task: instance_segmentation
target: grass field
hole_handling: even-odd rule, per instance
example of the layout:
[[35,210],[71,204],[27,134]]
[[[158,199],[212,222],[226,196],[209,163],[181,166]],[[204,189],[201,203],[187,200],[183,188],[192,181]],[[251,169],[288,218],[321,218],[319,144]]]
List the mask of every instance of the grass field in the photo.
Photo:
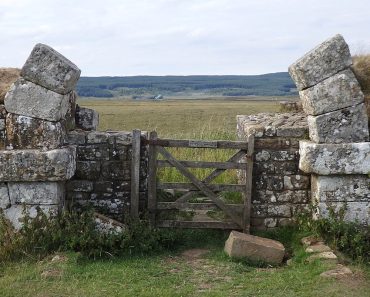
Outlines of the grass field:
[[259,101],[215,100],[174,100],[152,101],[133,101],[129,100],[119,101],[82,100],[78,103],[83,106],[97,110],[100,114],[100,121],[99,130],[125,130],[129,131],[136,128],[145,131],[149,131],[156,130],[160,137],[193,138],[218,138],[225,139],[235,138],[236,126],[236,115],[246,115],[261,112],[273,112],[277,111],[279,107],[278,102],[261,100]]
[[334,266],[333,264],[316,261],[311,263],[306,263],[307,256],[292,233],[277,234],[278,238],[283,241],[289,252],[294,255],[292,265],[277,267],[254,267],[245,262],[232,261],[222,252],[223,244],[226,238],[227,234],[220,232],[207,232],[191,233],[184,246],[178,250],[151,255],[145,255],[94,261],[84,259],[75,253],[62,254],[58,261],[52,261],[53,255],[39,262],[10,263],[6,265],[0,273],[0,296],[5,297],[21,296],[26,297],[59,297],[64,296],[81,297],[120,296],[159,296],[163,297],[180,296],[235,296],[328,297],[366,297],[370,295],[370,270],[356,265],[350,266],[355,274],[337,279],[331,279],[320,277],[320,273]]

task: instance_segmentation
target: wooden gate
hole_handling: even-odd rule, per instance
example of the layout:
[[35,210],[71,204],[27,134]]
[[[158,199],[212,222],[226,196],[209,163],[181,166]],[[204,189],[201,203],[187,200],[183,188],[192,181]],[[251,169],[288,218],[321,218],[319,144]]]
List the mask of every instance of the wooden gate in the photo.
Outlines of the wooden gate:
[[[148,201],[148,207],[151,223],[155,227],[199,228],[236,229],[249,233],[250,226],[251,196],[252,184],[253,152],[254,148],[254,137],[250,136],[247,141],[214,141],[192,140],[162,139],[158,138],[156,132],[151,132],[147,141],[149,148]],[[225,162],[187,161],[178,160],[166,149],[167,147],[184,148],[231,149],[237,149],[237,152]],[[202,220],[204,221],[180,220],[160,220],[157,215],[159,211],[174,210],[190,210],[194,211],[221,210],[228,217],[228,221]],[[157,177],[157,170],[162,167],[174,167],[191,182],[189,183],[159,183]],[[245,175],[246,184],[211,184],[212,181],[227,169],[237,169]],[[168,202],[160,202],[157,196],[158,191],[165,189],[181,190],[183,194],[174,201]],[[227,204],[218,194],[223,191],[236,192],[243,193],[243,204]],[[210,168],[214,169],[207,177],[201,180],[196,177],[188,168]],[[204,198],[200,201],[195,201],[191,198],[197,194],[202,194]],[[158,158],[158,154],[162,156],[162,159]]]

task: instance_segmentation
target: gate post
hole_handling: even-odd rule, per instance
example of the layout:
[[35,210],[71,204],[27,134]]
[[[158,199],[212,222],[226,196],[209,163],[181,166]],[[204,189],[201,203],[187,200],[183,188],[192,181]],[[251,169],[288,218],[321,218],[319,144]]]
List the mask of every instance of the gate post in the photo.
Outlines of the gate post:
[[243,220],[243,232],[246,233],[250,233],[251,210],[252,191],[252,187],[253,183],[252,184],[253,165],[254,143],[254,135],[252,134],[250,135],[249,135],[247,140],[248,142],[248,148],[246,156],[246,165],[247,167],[245,171],[246,183],[246,190],[244,203]]
[[148,172],[148,204],[149,218],[151,226],[155,228],[156,219],[157,197],[156,193],[157,189],[157,182],[156,178],[157,172],[157,148],[155,144],[151,143],[151,141],[157,140],[157,131],[152,131],[149,135],[149,154],[148,167],[149,165]]
[[141,131],[136,129],[132,131],[132,148],[131,171],[131,193],[130,214],[133,219],[139,219],[139,195],[140,173],[140,159],[141,137]]

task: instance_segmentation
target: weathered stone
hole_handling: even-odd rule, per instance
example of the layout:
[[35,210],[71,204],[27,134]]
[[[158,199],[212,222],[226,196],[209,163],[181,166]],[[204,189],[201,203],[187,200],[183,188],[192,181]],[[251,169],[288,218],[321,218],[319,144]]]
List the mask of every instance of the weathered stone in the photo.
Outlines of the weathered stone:
[[311,245],[306,248],[305,251],[307,253],[316,253],[327,252],[332,251],[330,247],[322,243],[318,243]]
[[109,134],[109,138],[108,140],[109,144],[116,145],[131,145],[132,143],[132,133],[128,132],[123,132],[110,132]]
[[88,180],[71,180],[67,182],[67,189],[68,191],[81,192],[92,192],[93,190],[93,182]]
[[84,130],[96,130],[98,126],[99,122],[99,114],[97,111],[79,106],[77,104],[76,113],[76,126]]
[[310,178],[309,176],[299,175],[292,175],[290,176],[284,176],[284,189],[291,190],[308,189],[310,184]]
[[312,173],[320,175],[343,174],[368,174],[370,171],[370,142],[339,144],[318,144],[308,141],[300,141],[300,149],[299,151],[300,155],[299,168],[306,173]]
[[230,257],[241,258],[247,258],[254,261],[262,261],[273,264],[279,264],[282,262],[285,252],[285,248],[280,242],[273,240],[242,233],[236,231],[232,231],[228,239],[225,244],[225,251]]
[[[129,148],[128,146],[120,145],[110,145],[109,154],[110,152],[109,159],[112,160],[120,160],[125,161],[129,159]],[[147,158],[146,156],[141,153],[141,158]]]
[[76,109],[77,93],[74,91],[70,91],[72,92],[68,93],[69,99],[68,109],[66,114],[65,117],[65,124],[67,131],[74,130],[76,125]]
[[309,256],[306,261],[308,262],[312,262],[318,259],[326,261],[335,262],[336,264],[338,257],[331,251],[326,251],[328,252],[315,253]]
[[309,197],[307,190],[287,190],[285,191],[276,193],[276,198],[277,202],[284,203],[308,203],[308,195]]
[[309,115],[318,115],[326,113],[359,104],[364,102],[364,97],[359,84],[353,73],[349,68],[333,76],[328,78],[314,86],[305,90],[299,92],[305,113]]
[[5,123],[5,119],[0,119],[0,130],[5,130],[5,126],[6,128]]
[[86,143],[86,139],[87,131],[79,130],[74,130],[72,131],[68,131],[66,137],[65,142],[66,144],[77,145],[82,145]]
[[87,143],[92,144],[96,144],[107,143],[108,141],[109,134],[105,132],[92,131],[87,134]]
[[268,161],[269,160],[271,156],[269,152],[265,150],[261,150],[263,151],[256,152],[255,155],[255,160],[258,162],[264,161]]
[[41,44],[36,44],[21,71],[21,76],[28,80],[33,82],[55,92],[62,94],[66,94],[74,89],[80,76],[81,70],[74,64],[62,55],[47,45]]
[[293,161],[289,162],[290,161],[286,161],[282,162],[274,162],[274,170],[276,174],[288,175],[297,174],[298,172],[298,163],[297,161]]
[[28,149],[39,148],[44,150],[57,148],[63,145],[65,135],[65,129],[61,123],[62,122],[52,122],[30,117],[8,113],[6,129],[7,133],[7,145],[8,149]]
[[89,180],[95,180],[99,178],[100,176],[101,167],[101,163],[98,161],[78,161],[76,164],[76,172],[75,177],[80,179]]
[[286,205],[277,205],[270,204],[267,208],[267,215],[270,216],[287,217],[291,217],[292,215],[290,206],[285,204]]
[[61,181],[70,179],[74,174],[76,166],[76,151],[75,147],[66,147],[64,148],[58,149],[42,152],[44,151],[30,149],[26,150],[6,150],[0,151],[0,181]]
[[349,107],[343,109],[316,116],[308,116],[309,134],[311,140],[317,143],[339,143],[360,142],[369,140],[369,135],[368,120],[364,103]]
[[325,79],[349,67],[352,63],[352,61],[349,48],[342,36],[338,34],[324,42],[310,51],[304,56],[291,65],[288,70],[292,78],[295,82],[299,91],[315,85]]
[[366,175],[357,175],[335,176],[320,176],[312,175],[311,181],[312,187],[312,197],[314,201],[321,202],[351,202],[370,201],[370,177]]
[[5,106],[8,112],[26,116],[44,119],[50,121],[58,121],[65,118],[67,112],[69,107],[69,95],[62,95],[46,89],[29,81],[22,79],[18,79],[12,86],[5,98]]
[[75,201],[76,204],[82,206],[88,206],[93,207],[100,213],[102,213],[108,215],[114,214],[117,215],[121,215],[124,213],[125,203],[122,198],[114,198],[113,199],[112,194],[106,194],[104,198],[103,194],[98,197],[93,196],[89,199],[85,200],[79,200]]
[[336,268],[331,270],[326,271],[320,274],[321,277],[325,277],[329,278],[332,277],[336,278],[337,277],[342,277],[347,275],[351,275],[353,274],[351,270],[347,267],[341,264],[337,264]]
[[7,184],[3,183],[0,183],[0,209],[4,209],[10,206],[10,201],[8,189]]
[[295,159],[296,157],[296,150],[292,151],[272,151],[270,152],[271,158],[272,160],[277,161],[291,161]]
[[107,161],[102,163],[102,176],[110,180],[126,180],[124,181],[130,180],[131,176],[130,172],[131,172],[130,166],[131,163],[127,161],[122,162],[116,161]]
[[265,204],[252,204],[252,208],[251,215],[253,218],[265,218],[267,215],[267,205]]
[[15,204],[38,205],[45,204],[45,205],[58,204],[63,205],[65,197],[65,188],[63,183],[59,182],[16,182],[18,183],[8,182],[9,191],[9,195],[10,199],[12,205]]
[[[255,149],[272,149],[283,150],[289,148],[299,148],[299,143],[297,139],[287,138],[258,138],[260,139],[255,139]],[[308,127],[306,127],[306,133],[308,136]]]
[[93,145],[77,146],[77,152],[78,160],[84,161],[95,160],[109,160],[109,149],[107,145],[108,144],[97,144]]
[[299,138],[304,137],[304,136],[307,132],[307,126],[281,126],[276,129],[276,135],[279,137],[294,137]]
[[361,224],[370,224],[370,201],[358,202],[332,202],[326,201],[328,202],[318,202],[317,207],[316,217],[321,218],[328,218],[330,215],[330,210],[334,211],[334,213],[338,213],[342,210],[344,210],[344,215],[343,220],[350,222],[357,222]]
[[25,212],[27,212],[30,218],[35,218],[37,214],[38,209],[46,214],[46,215],[55,214],[60,211],[61,207],[60,205],[28,205],[30,206],[24,205],[12,205],[11,207],[5,210],[4,211],[5,218],[7,218],[13,225],[16,229],[20,229],[22,227],[22,223],[24,216]]
[[283,189],[284,185],[283,181],[283,177],[281,176],[266,176],[265,179],[267,180],[266,184],[267,184],[266,188],[267,190],[278,191]]
[[260,141],[260,138],[265,137],[272,137],[277,135],[284,137],[301,137],[308,132],[307,125],[306,115],[302,113],[260,113],[258,114],[245,116],[241,115],[237,115],[237,131],[239,139],[244,139],[253,133],[257,137],[256,144]]
[[265,227],[269,228],[273,228],[277,226],[277,218],[266,218],[264,221],[264,223]]

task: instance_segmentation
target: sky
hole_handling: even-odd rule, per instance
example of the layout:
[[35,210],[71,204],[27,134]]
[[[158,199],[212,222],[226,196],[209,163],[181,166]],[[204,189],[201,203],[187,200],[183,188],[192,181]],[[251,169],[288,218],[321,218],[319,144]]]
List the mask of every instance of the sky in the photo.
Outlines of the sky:
[[370,1],[366,0],[103,0],[0,0],[0,67],[22,67],[35,43],[47,44],[59,51],[77,65],[82,71],[82,76],[166,75],[241,75],[269,73],[287,71],[288,66],[316,45],[338,33],[342,34],[350,47],[352,54],[370,52]]

